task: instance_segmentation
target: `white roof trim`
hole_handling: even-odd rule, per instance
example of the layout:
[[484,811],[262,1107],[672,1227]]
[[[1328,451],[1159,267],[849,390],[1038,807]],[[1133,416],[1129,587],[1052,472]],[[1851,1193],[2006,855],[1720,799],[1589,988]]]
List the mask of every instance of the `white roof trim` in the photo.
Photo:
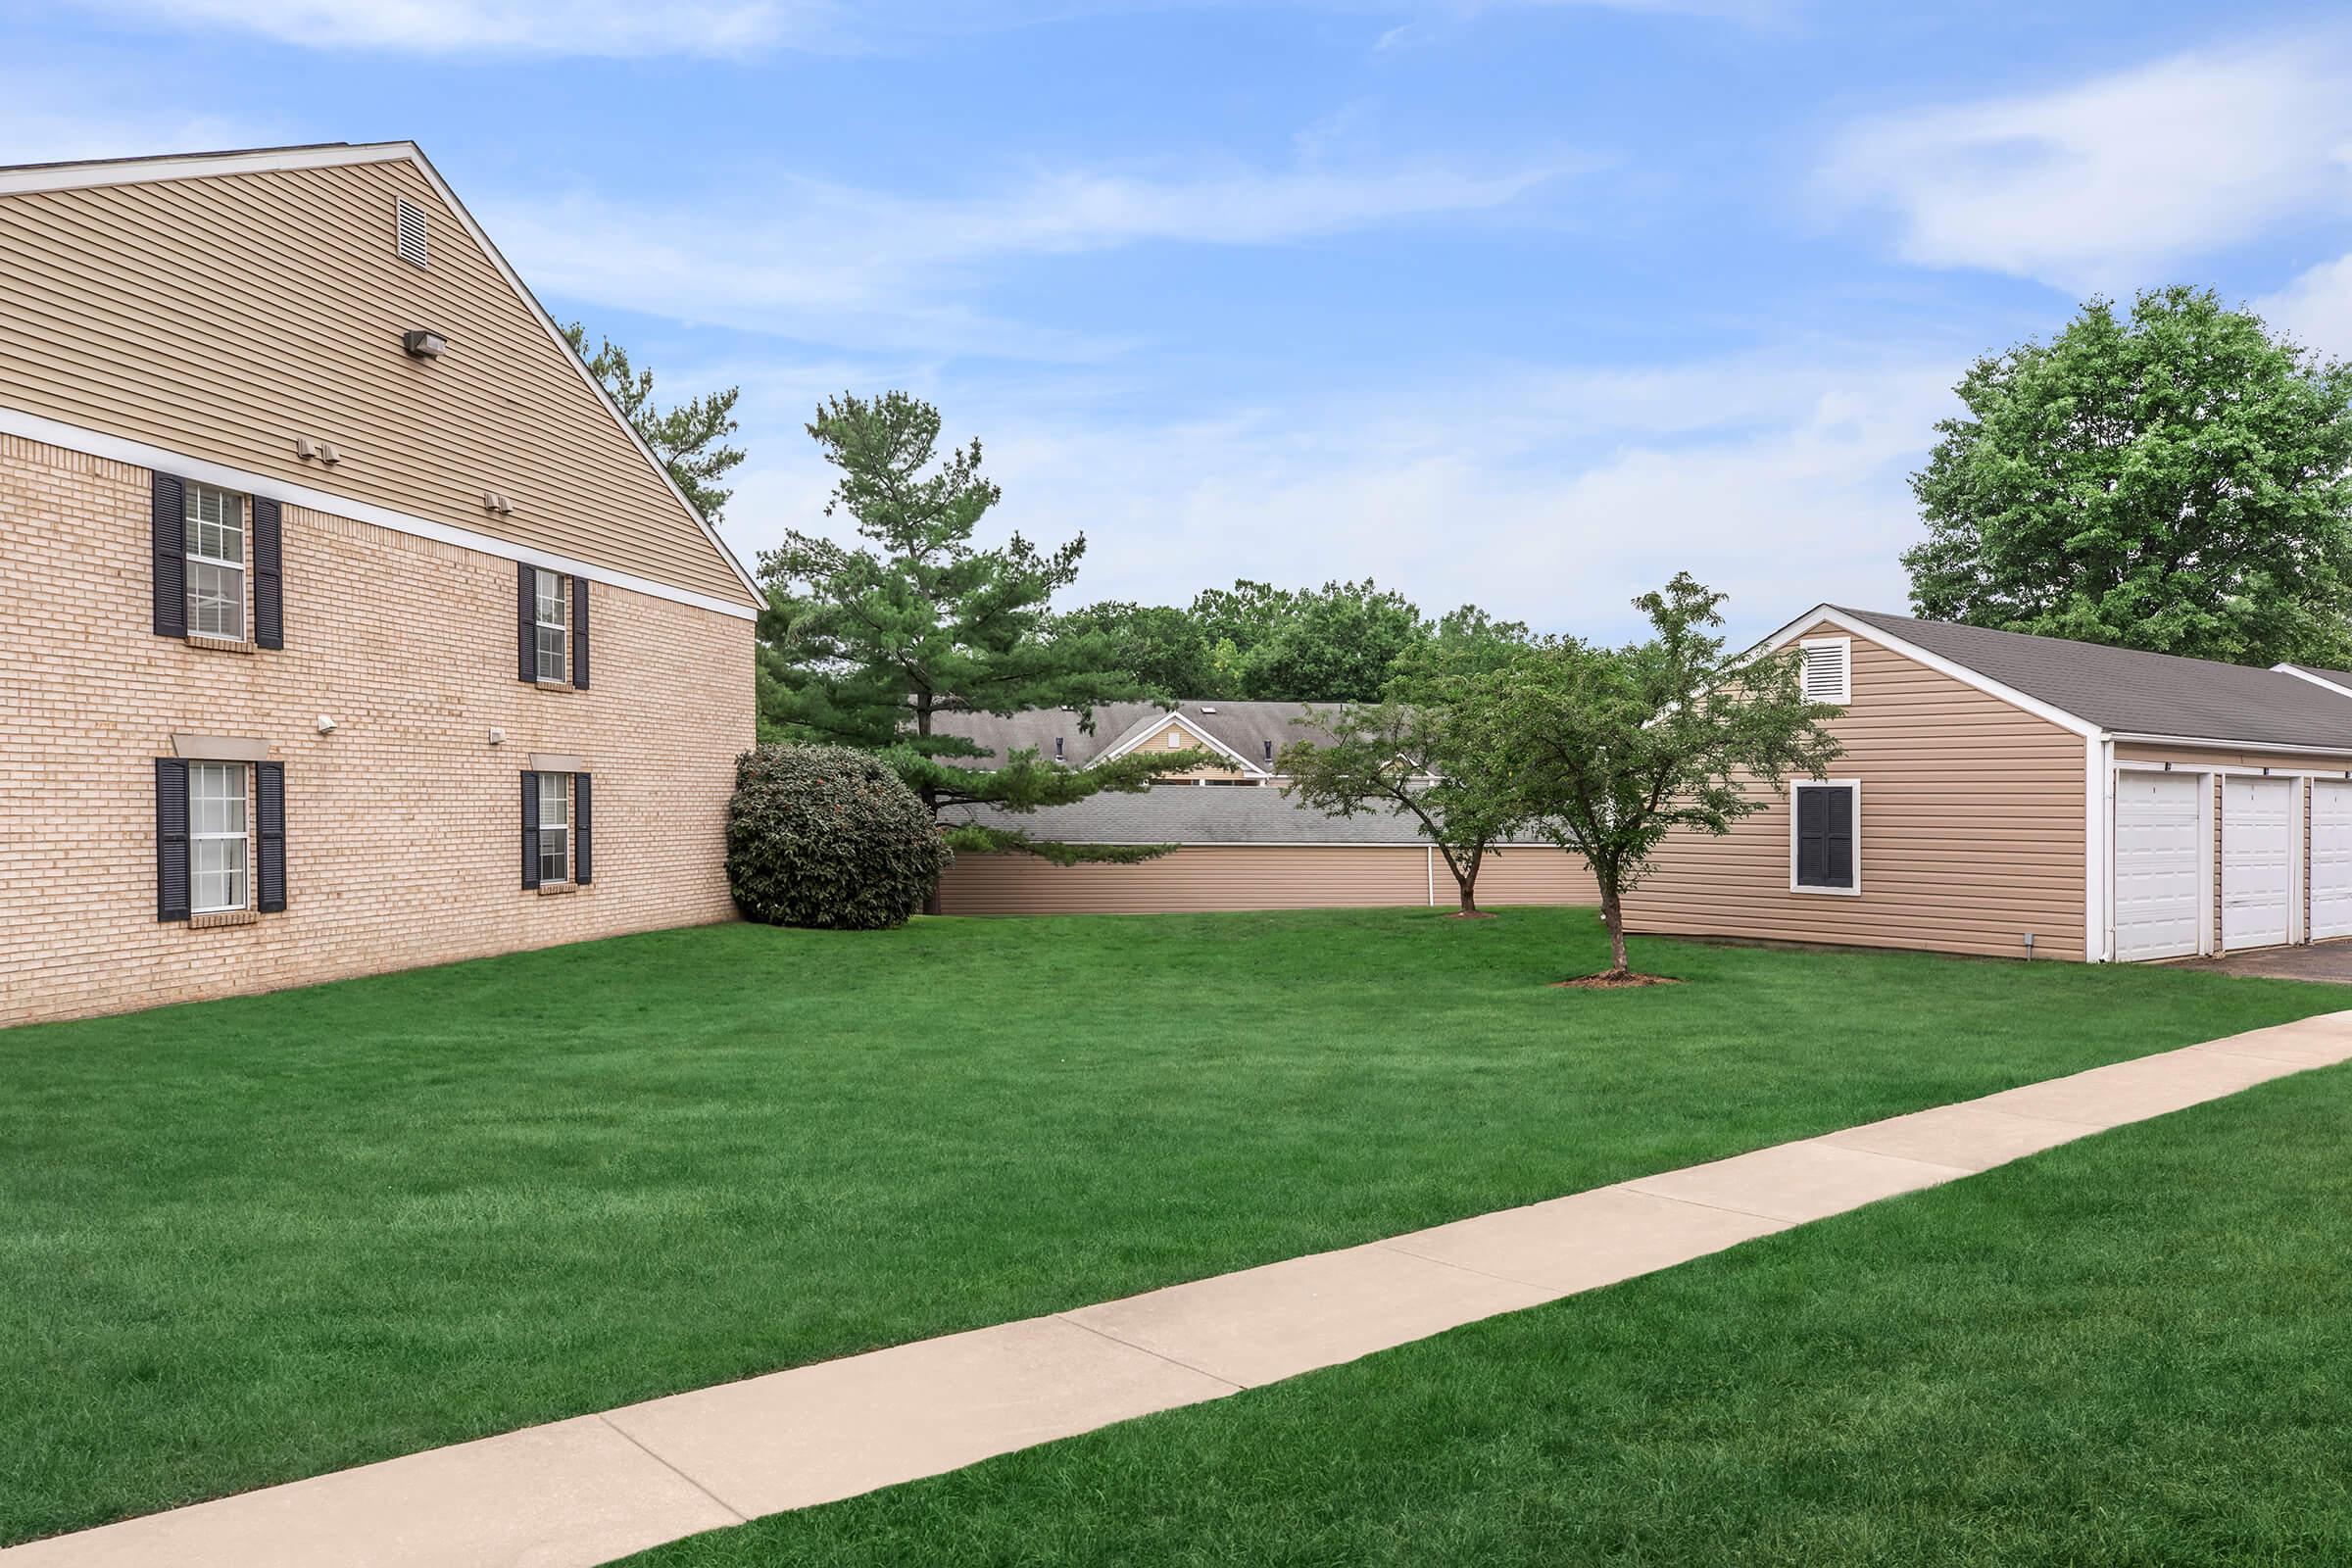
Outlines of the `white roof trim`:
[[74,162],[0,171],[0,195],[57,190],[77,189],[278,171],[403,161],[422,158],[414,143],[404,141],[367,144],[329,144],[159,157]]
[[2352,699],[2352,689],[2296,665],[2282,662],[2272,666],[2273,672],[2285,673],[2339,695]]
[[413,163],[521,300],[601,405],[759,606],[765,605],[765,595],[738,558],[692,503],[625,417],[534,295],[415,142],[303,147],[61,165],[0,172],[0,195],[106,186],[291,170],[399,162]]
[[756,620],[760,612],[754,608],[572,559],[559,554],[161,448],[0,406],[0,432],[281,502],[515,562],[523,562],[658,598],[744,619]]
[[1815,625],[1827,621],[1859,638],[1887,647],[1909,659],[2078,735],[2093,737],[2104,733],[2098,726],[2075,714],[1992,679],[1972,668],[1936,654],[1895,634],[1846,614],[1825,603],[1791,621],[1756,645],[1756,651],[1777,651]]
[[1089,766],[1111,760],[1138,749],[1148,740],[1163,731],[1171,724],[1182,721],[1187,730],[1213,750],[1231,760],[1247,773],[1261,778],[1272,776],[1269,772],[1209,733],[1184,710],[1178,709],[1153,719],[1149,715],[1131,728],[1127,736],[1092,760]]

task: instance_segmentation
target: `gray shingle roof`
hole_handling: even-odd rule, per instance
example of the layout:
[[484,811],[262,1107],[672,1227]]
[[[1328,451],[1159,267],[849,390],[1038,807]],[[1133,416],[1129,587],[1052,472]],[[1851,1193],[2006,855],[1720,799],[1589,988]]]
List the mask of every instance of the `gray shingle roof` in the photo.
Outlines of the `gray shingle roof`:
[[2111,732],[2170,736],[2286,748],[2352,749],[2352,700],[2288,674],[2267,669],[1835,607],[1861,623],[1880,629]]
[[[1056,737],[1064,741],[1063,759],[1073,765],[1084,765],[1111,749],[1135,729],[1152,727],[1169,713],[1149,703],[1113,703],[1095,708],[1093,734],[1080,730],[1077,710],[1054,709],[1034,710],[1007,716],[966,713],[941,715],[933,723],[938,732],[962,736],[994,751],[1000,759],[1013,749],[1034,748],[1051,760]],[[1277,753],[1292,742],[1311,737],[1293,722],[1310,710],[1300,703],[1185,701],[1177,709],[1189,722],[1257,766],[1265,765],[1265,745],[1270,741]]]
[[1165,784],[1138,794],[1105,791],[1070,805],[1018,815],[982,808],[958,808],[942,814],[946,820],[965,819],[1024,832],[1036,839],[1081,844],[1296,845],[1423,845],[1416,820],[1403,813],[1370,812],[1341,819],[1303,806],[1275,786]]

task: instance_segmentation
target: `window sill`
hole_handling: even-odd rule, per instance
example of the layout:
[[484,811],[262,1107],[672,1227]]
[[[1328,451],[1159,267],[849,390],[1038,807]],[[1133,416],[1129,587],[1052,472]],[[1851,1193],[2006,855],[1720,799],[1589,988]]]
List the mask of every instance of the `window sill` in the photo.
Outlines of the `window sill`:
[[559,884],[542,883],[535,890],[540,897],[570,895],[579,891],[579,884],[567,882]]
[[540,691],[570,693],[581,689],[566,680],[536,679],[531,684]]
[[234,639],[191,632],[186,634],[184,640],[191,647],[215,651],[250,655],[258,654],[258,645],[250,639]]
[[1860,886],[1840,887],[1806,885],[1792,885],[1789,891],[1793,894],[1810,896],[1858,897],[1861,892]]
[[205,929],[255,924],[260,920],[258,911],[249,908],[207,912],[192,914],[188,922],[190,929]]

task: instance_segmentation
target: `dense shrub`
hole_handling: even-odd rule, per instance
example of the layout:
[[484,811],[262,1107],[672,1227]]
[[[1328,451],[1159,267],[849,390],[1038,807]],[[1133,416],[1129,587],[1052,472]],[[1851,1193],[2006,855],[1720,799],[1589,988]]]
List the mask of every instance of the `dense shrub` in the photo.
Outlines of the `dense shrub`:
[[734,898],[747,918],[772,925],[877,930],[901,925],[921,906],[952,856],[920,799],[883,762],[871,755],[834,746],[762,746],[738,758],[737,786],[729,808],[727,870]]

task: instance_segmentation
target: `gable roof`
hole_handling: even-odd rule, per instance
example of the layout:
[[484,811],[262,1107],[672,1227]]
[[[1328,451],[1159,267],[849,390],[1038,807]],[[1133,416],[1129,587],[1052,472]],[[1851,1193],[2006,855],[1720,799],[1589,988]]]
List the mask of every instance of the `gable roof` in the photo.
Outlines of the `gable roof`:
[[[211,462],[213,480],[320,510],[476,547],[486,540],[501,553],[742,615],[757,614],[765,597],[734,553],[687,499],[498,249],[415,143],[339,143],[0,168],[0,265],[58,317],[0,350],[0,368],[43,373],[0,375],[0,412],[10,432],[152,467],[179,457]],[[122,407],[145,411],[150,387],[168,387],[192,351],[250,375],[255,365],[320,379],[347,376],[356,406],[368,390],[324,341],[315,363],[267,329],[283,306],[220,300],[234,326],[185,324],[191,298],[210,306],[225,285],[249,280],[224,254],[237,242],[272,244],[290,273],[299,259],[349,268],[326,235],[349,242],[354,215],[380,201],[387,235],[392,194],[415,198],[452,220],[479,256],[463,278],[383,270],[378,291],[343,272],[329,288],[314,276],[270,276],[277,289],[301,290],[316,314],[342,310],[379,331],[390,315],[472,316],[482,368],[478,384],[455,385],[465,372],[438,365],[434,416],[464,425],[461,458],[439,449],[441,489],[424,498],[381,472],[406,454],[358,452],[334,474],[293,466],[282,409],[239,426],[225,416],[205,421],[176,409],[148,420],[123,417]],[[499,370],[585,389],[575,412],[534,406],[519,417],[549,423],[536,441],[501,428],[518,398]],[[120,327],[125,282],[141,332],[128,355],[93,340]],[[147,383],[81,385],[129,358],[154,363]],[[483,489],[515,489],[516,514],[485,514],[473,505]],[[602,506],[579,504],[581,469],[619,487]],[[358,448],[352,435],[295,425],[293,431]],[[105,449],[81,436],[120,437]]]
[[1180,715],[1191,727],[1253,768],[1264,769],[1265,746],[1271,741],[1277,756],[1285,746],[1310,736],[1294,722],[1311,711],[1309,705],[1292,702],[1236,702],[1185,700],[1171,710],[1150,703],[1110,703],[1094,709],[1092,734],[1079,729],[1080,712],[1070,709],[1030,710],[1008,716],[979,713],[946,714],[934,719],[935,730],[967,738],[1003,757],[1013,750],[1033,748],[1052,760],[1056,737],[1064,743],[1063,760],[1073,766],[1085,766],[1114,755]]
[[2352,750],[2352,699],[2287,672],[1825,605],[1785,633],[1782,641],[1825,618],[1844,620],[1865,634],[1875,630],[2107,733],[2302,750]]
[[1260,760],[1248,758],[1211,732],[1194,712],[1178,710],[1165,712],[1139,720],[1097,757],[1096,761],[1107,761],[1137,750],[1154,736],[1176,728],[1189,731],[1212,753],[1223,756],[1245,773],[1263,776],[1271,770],[1261,756]]

